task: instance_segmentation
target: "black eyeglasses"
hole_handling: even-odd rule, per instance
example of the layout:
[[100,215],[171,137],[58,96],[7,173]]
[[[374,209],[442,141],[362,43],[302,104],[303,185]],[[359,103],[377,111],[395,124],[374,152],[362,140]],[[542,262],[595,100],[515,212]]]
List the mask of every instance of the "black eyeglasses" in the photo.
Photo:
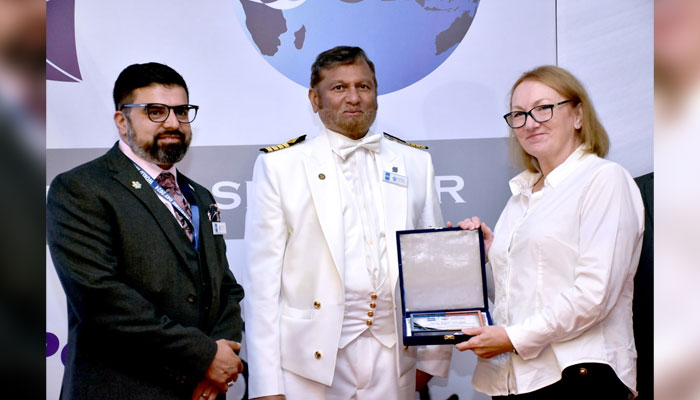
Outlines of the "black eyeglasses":
[[509,126],[514,129],[519,128],[525,125],[528,115],[533,118],[536,122],[542,123],[551,120],[553,117],[553,111],[554,107],[573,101],[574,100],[565,100],[555,104],[545,104],[534,107],[529,112],[521,111],[515,111],[505,114],[503,117]]
[[158,103],[148,103],[146,104],[128,104],[122,105],[120,109],[129,108],[144,107],[147,115],[151,121],[160,123],[166,121],[169,116],[171,110],[173,110],[177,120],[182,123],[192,123],[196,117],[199,106],[195,105],[187,104],[175,106],[170,106]]

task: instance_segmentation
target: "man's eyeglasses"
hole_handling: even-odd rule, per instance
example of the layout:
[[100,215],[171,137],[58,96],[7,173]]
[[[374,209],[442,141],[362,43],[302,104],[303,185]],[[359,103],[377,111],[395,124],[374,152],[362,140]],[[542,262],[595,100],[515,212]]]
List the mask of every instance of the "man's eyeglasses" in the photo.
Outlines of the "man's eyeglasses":
[[526,112],[524,111],[515,111],[505,114],[503,117],[509,126],[514,129],[519,128],[525,125],[528,115],[533,118],[534,121],[541,123],[549,121],[553,118],[553,109],[557,106],[574,101],[572,100],[565,100],[555,104],[545,104],[537,106]]
[[120,109],[129,108],[144,107],[148,117],[151,121],[160,123],[166,121],[169,116],[171,110],[172,110],[178,121],[182,123],[192,123],[196,117],[199,106],[195,105],[187,104],[175,106],[170,106],[158,103],[148,103],[146,104],[128,104],[122,105]]

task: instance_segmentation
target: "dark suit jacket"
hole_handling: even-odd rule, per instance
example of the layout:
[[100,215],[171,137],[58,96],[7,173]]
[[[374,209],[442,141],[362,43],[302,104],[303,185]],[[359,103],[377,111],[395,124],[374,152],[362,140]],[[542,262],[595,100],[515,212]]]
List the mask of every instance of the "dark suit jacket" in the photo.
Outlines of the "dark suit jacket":
[[654,227],[653,213],[654,209],[653,190],[654,172],[635,178],[641,193],[645,208],[645,229],[642,249],[638,269],[634,281],[635,285],[633,303],[633,322],[635,342],[638,355],[637,368],[637,389],[639,393],[638,400],[653,399],[653,333],[654,287],[653,283],[654,271],[653,265]]
[[198,205],[201,222],[199,251],[197,252],[171,213],[141,176],[132,163],[115,144],[105,155],[56,177],[50,187],[47,202],[47,237],[53,262],[67,297],[69,332],[61,398],[118,399],[161,399],[190,398],[196,382],[202,379],[216,352],[216,340],[222,338],[240,341],[242,324],[239,303],[243,297],[243,291],[229,270],[223,236],[214,236],[207,212],[208,206],[216,202],[207,190],[178,172],[178,182],[181,188],[187,185],[192,193],[191,201]]

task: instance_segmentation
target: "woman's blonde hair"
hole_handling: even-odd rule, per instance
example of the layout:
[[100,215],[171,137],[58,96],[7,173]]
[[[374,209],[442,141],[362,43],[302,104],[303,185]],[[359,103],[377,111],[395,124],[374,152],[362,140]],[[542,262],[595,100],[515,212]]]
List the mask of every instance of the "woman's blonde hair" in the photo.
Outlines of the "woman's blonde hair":
[[[560,94],[567,100],[571,100],[574,105],[581,104],[583,115],[581,128],[576,130],[576,134],[580,135],[581,142],[584,146],[584,152],[596,154],[600,157],[605,157],[609,149],[609,138],[607,132],[600,122],[588,95],[585,89],[578,79],[565,69],[550,65],[544,65],[523,73],[513,85],[510,92],[510,102],[512,107],[512,98],[514,90],[525,81],[536,81],[546,85]],[[539,168],[536,158],[527,153],[519,143],[515,135],[514,129],[510,128],[511,155],[517,166],[532,172],[537,172]]]

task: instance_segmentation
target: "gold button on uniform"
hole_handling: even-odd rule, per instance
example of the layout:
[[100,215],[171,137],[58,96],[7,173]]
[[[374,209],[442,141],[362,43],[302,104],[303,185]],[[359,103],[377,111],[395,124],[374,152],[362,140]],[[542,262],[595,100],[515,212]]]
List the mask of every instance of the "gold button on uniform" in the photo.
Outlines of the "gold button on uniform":
[[378,297],[376,293],[372,293],[370,296],[371,300],[377,300]]
[[582,376],[586,376],[588,374],[588,370],[586,368],[582,367],[579,370],[579,374]]
[[324,180],[326,178],[325,174],[321,173],[318,176],[318,177],[320,180]]
[[376,302],[372,301],[374,302],[370,302],[369,305],[369,307],[373,309],[376,308]]
[[316,351],[314,355],[314,356],[316,359],[320,359],[322,357],[322,353],[320,351]]
[[367,314],[369,317],[373,317],[374,315],[374,311],[370,310],[370,312],[369,310]]
[[372,320],[366,320],[366,325],[368,326],[372,326],[373,322]]
[[314,301],[313,307],[316,309],[320,309],[321,307],[321,303],[318,301]]

